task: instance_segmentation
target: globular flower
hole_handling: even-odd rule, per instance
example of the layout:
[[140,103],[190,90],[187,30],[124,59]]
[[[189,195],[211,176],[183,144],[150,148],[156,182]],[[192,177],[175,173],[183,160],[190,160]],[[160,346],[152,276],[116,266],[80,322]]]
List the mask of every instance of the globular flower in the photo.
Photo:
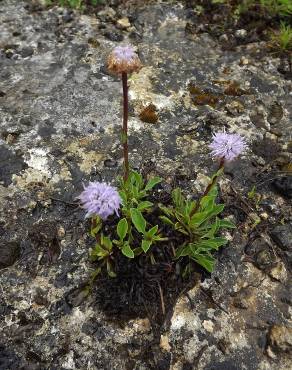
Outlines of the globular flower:
[[77,197],[81,202],[83,207],[87,212],[85,217],[90,217],[96,215],[98,215],[101,219],[105,220],[111,215],[115,213],[119,216],[118,211],[121,203],[121,199],[118,192],[115,187],[113,187],[103,182],[90,182],[88,186],[84,186],[84,191]]
[[142,66],[142,64],[138,56],[131,45],[126,45],[124,46],[119,46],[113,49],[108,58],[108,68],[110,72],[117,74],[125,72],[126,73],[131,73],[140,70]]
[[211,152],[212,156],[218,158],[223,159],[227,161],[232,161],[237,157],[246,149],[246,145],[245,141],[243,137],[237,134],[229,134],[225,132],[221,132],[213,135],[213,140],[209,147],[212,151]]

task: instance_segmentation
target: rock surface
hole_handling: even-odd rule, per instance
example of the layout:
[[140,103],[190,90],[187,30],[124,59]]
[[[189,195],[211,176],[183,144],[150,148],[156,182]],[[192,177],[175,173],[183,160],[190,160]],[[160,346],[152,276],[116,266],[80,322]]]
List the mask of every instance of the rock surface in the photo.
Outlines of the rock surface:
[[[183,3],[167,1],[105,9],[96,16],[72,12],[56,7],[47,8],[19,0],[2,0],[0,4],[0,205],[0,330],[0,369],[92,369],[127,370],[170,369],[177,370],[264,369],[287,370],[291,368],[291,267],[287,250],[291,249],[282,229],[292,230],[291,198],[281,192],[275,193],[272,183],[285,163],[279,157],[291,139],[291,82],[278,72],[281,61],[265,52],[265,43],[254,43],[236,47],[233,51],[223,49],[206,32],[191,34],[186,31],[189,10]],[[158,330],[149,318],[134,318],[125,322],[109,319],[82,286],[90,275],[92,267],[88,259],[89,239],[83,213],[73,201],[82,189],[82,183],[91,180],[113,181],[121,169],[121,152],[119,142],[121,114],[121,84],[118,78],[108,75],[105,66],[106,55],[122,40],[134,43],[145,66],[130,78],[130,140],[131,162],[136,169],[148,164],[153,172],[167,179],[174,179],[188,192],[201,192],[208,176],[216,167],[207,153],[212,133],[225,128],[246,136],[250,149],[244,158],[229,166],[220,184],[227,215],[233,215],[238,227],[234,235],[229,235],[230,244],[219,253],[216,271],[206,280],[199,282],[186,294],[181,297]],[[144,122],[139,118],[140,112],[150,104],[154,104],[159,119],[155,124]],[[234,37],[241,38],[245,31],[241,28]],[[256,186],[256,195],[247,195]],[[273,133],[276,128],[281,135]]]

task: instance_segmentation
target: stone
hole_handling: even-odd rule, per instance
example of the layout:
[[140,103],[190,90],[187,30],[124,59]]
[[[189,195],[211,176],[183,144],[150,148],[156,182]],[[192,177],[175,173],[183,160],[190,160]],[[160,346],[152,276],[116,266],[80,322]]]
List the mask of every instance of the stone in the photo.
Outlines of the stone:
[[283,113],[284,115],[282,104],[276,101],[274,102],[273,102],[269,108],[269,112],[267,118],[268,122],[272,125],[279,124],[283,117]]
[[161,335],[160,340],[160,348],[164,351],[169,352],[171,351],[171,347],[169,343],[169,339],[167,335]]
[[274,351],[280,353],[287,352],[291,353],[292,349],[292,327],[288,327],[280,325],[275,325],[270,328],[270,330],[268,336],[268,338],[270,345]]
[[236,30],[235,34],[236,38],[243,39],[247,36],[247,31],[244,29],[240,29]]
[[276,191],[285,197],[292,199],[292,176],[283,176],[283,177],[276,179],[272,182],[272,184]]
[[279,261],[280,262],[277,262],[276,266],[272,267],[269,272],[269,275],[274,279],[281,282],[281,283],[285,283],[286,282],[288,277],[286,268],[285,267],[284,263]]
[[118,18],[117,23],[118,27],[122,29],[126,29],[132,26],[131,25],[131,24],[128,18],[126,17],[123,18],[119,19]]
[[275,242],[279,247],[285,251],[292,250],[292,223],[288,223],[284,225],[279,225],[274,228],[271,232],[271,236]]
[[19,242],[15,241],[7,241],[3,239],[0,239],[0,269],[5,268],[14,264],[19,257],[20,255],[20,246]]
[[105,37],[112,41],[119,42],[123,41],[124,38],[122,34],[114,31],[106,31],[104,34]]
[[26,58],[32,56],[34,52],[34,49],[31,47],[24,47],[24,48],[20,50],[20,55],[23,57],[21,58]]

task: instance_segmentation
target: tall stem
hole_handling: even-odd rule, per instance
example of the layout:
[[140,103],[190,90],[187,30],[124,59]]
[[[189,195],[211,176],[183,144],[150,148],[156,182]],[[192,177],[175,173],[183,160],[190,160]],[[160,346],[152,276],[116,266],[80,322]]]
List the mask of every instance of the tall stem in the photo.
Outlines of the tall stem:
[[[218,177],[218,175],[216,176],[214,176],[212,180],[208,185],[205,190],[203,194],[197,202],[196,206],[195,207],[190,214],[190,217],[192,217],[197,211],[200,205],[201,199],[208,194],[217,181]],[[224,158],[221,158],[218,170],[216,171],[218,171],[224,167]]]
[[123,96],[123,118],[122,139],[123,148],[124,166],[124,175],[123,175],[125,182],[128,178],[129,174],[129,168],[128,147],[128,90],[127,77],[127,73],[122,71]]

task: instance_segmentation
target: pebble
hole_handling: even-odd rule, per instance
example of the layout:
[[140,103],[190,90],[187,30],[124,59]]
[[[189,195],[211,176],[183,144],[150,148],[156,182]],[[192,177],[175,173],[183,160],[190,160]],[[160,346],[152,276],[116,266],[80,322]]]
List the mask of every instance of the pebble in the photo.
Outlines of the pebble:
[[244,29],[238,29],[240,30],[236,30],[235,34],[236,38],[242,39],[246,37],[247,35],[247,31]]
[[117,26],[122,29],[126,29],[132,26],[131,25],[131,24],[128,18],[126,17],[122,18],[117,21]]

